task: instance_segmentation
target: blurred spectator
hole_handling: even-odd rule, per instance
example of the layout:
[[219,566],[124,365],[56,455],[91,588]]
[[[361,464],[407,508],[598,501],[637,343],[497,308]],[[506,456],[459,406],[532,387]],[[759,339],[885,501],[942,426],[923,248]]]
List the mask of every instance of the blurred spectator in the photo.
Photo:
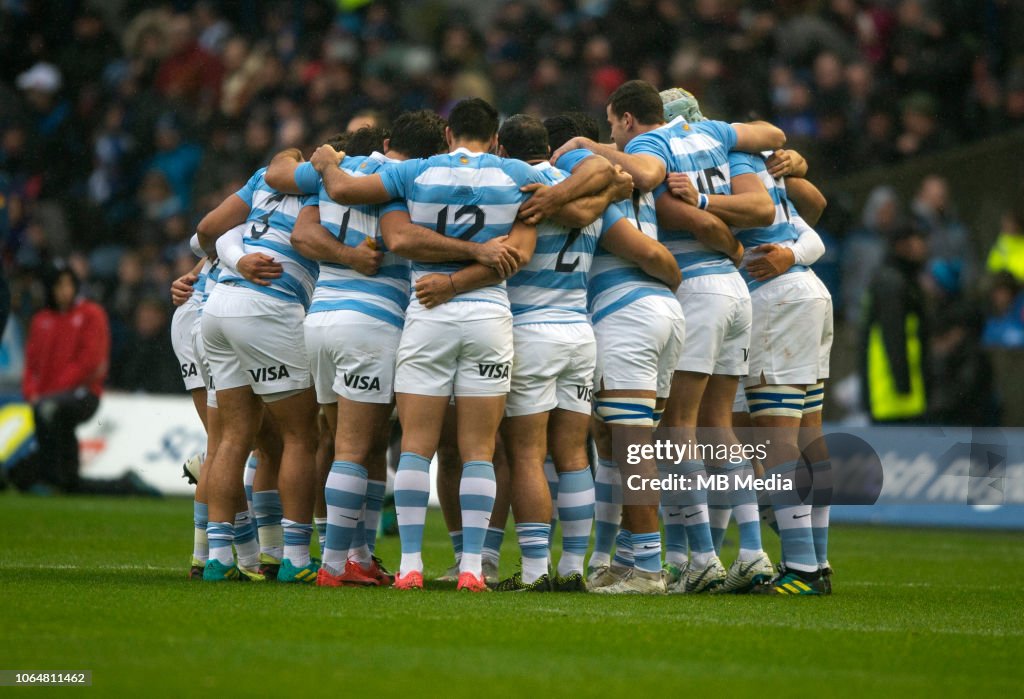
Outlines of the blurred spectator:
[[151,393],[179,393],[181,389],[181,371],[171,345],[169,315],[165,303],[153,297],[144,297],[136,304],[134,315],[134,323],[128,338],[132,350],[112,367],[111,386],[126,391],[139,391]]
[[896,140],[896,150],[905,158],[926,154],[951,145],[951,138],[938,120],[936,100],[929,94],[922,92],[917,92],[903,100],[901,120],[903,131]]
[[989,347],[1012,348],[1024,348],[1024,293],[1021,289],[1021,283],[1011,273],[1003,271],[997,274],[992,282],[989,298],[989,315],[984,328],[983,339],[984,344]]
[[989,273],[1009,272],[1019,283],[1024,283],[1024,203],[1018,199],[1013,208],[1002,217],[1002,231],[997,238],[989,253],[987,261],[987,269]]
[[962,266],[959,275],[959,286],[971,284],[977,276],[977,257],[967,227],[959,217],[950,198],[949,184],[945,177],[932,174],[924,178],[911,205],[914,222],[927,236],[930,260],[954,262],[959,261]]
[[872,276],[864,305],[861,344],[863,395],[867,412],[873,423],[924,423],[928,416],[930,328],[924,291],[918,278],[928,255],[926,239],[921,231],[905,225],[888,232],[888,247],[886,261]]
[[904,226],[904,218],[896,192],[889,186],[880,186],[871,191],[862,214],[862,226],[847,237],[843,244],[842,267],[842,296],[849,321],[856,324],[860,319],[860,304],[873,275],[885,258],[888,237]]
[[202,150],[200,146],[183,140],[181,128],[172,114],[166,113],[157,122],[154,140],[157,152],[149,163],[149,168],[163,174],[180,204],[185,207],[191,206],[192,181],[202,157]]
[[932,333],[930,349],[928,411],[931,421],[944,425],[983,426],[997,424],[996,402],[993,397],[993,369],[980,341],[985,323],[984,314],[968,293],[964,292],[964,264],[959,260],[933,257],[928,266],[924,284],[931,308],[942,309],[933,315]]
[[79,279],[69,267],[56,267],[45,277],[47,306],[33,317],[25,353],[26,365],[22,389],[25,400],[33,405],[39,451],[37,457],[11,480],[23,490],[37,483],[68,492],[79,491],[79,447],[75,432],[76,426],[90,418],[97,410],[109,368],[110,336],[106,314],[99,305],[78,297]]

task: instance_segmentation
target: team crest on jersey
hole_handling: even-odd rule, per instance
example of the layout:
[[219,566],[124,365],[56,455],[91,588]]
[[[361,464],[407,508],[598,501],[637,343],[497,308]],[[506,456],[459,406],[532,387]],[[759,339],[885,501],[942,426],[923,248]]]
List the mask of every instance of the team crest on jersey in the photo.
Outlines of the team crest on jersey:
[[465,156],[461,156],[458,161],[463,164],[467,164],[469,163],[469,159]]
[[373,376],[357,375],[345,373],[343,379],[346,387],[362,390],[368,390],[379,391],[381,386],[379,377]]
[[488,364],[478,363],[479,375],[484,378],[499,379],[505,379],[509,378],[510,363],[496,364]]
[[364,163],[360,165],[360,169],[366,169],[367,165],[367,164],[365,161]]
[[259,383],[287,378],[291,377],[285,365],[278,366],[263,367],[248,370],[253,380]]

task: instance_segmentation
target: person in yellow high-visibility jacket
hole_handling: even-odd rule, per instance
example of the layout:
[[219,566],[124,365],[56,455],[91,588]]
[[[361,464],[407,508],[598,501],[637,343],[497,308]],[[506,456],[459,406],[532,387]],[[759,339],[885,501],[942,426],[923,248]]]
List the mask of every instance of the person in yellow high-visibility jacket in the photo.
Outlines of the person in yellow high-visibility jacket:
[[927,386],[928,322],[924,291],[918,277],[927,256],[927,244],[924,235],[917,229],[906,227],[890,233],[888,258],[873,277],[864,299],[864,312],[862,330],[862,377],[865,406],[873,423],[923,422],[927,420],[928,396]]
[[987,261],[987,271],[993,275],[1005,271],[1011,273],[1018,283],[1024,283],[1024,203],[1016,205],[1013,210],[1005,214],[1002,220],[1002,231],[991,248]]

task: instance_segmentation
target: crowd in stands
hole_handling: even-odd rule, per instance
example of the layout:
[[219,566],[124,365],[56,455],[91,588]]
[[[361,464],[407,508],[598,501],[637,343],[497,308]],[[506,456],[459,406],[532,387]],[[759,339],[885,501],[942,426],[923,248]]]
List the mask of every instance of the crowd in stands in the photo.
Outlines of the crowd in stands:
[[[541,116],[583,108],[603,122],[606,98],[625,79],[639,77],[659,86],[682,85],[699,96],[705,115],[733,120],[760,117],[775,121],[809,160],[823,186],[852,172],[887,166],[1024,126],[1024,3],[1006,0],[511,0],[501,2],[362,0],[272,2],[193,0],[14,0],[0,3],[0,223],[4,274],[11,284],[14,321],[23,327],[40,301],[37,273],[56,257],[66,259],[83,282],[84,292],[107,308],[113,336],[111,385],[129,390],[180,391],[168,337],[168,284],[195,262],[186,244],[197,220],[283,147],[311,147],[339,131],[370,121],[386,122],[405,109],[432,108],[443,115],[458,99],[476,95],[492,101],[504,116],[523,111]],[[870,194],[860,220],[851,212],[824,221],[831,251],[820,272],[836,296],[837,317],[856,322],[859,298],[884,250],[887,231],[907,224],[924,228],[931,250],[924,283],[948,307],[963,300],[968,307],[953,325],[974,345],[1024,346],[1024,210],[1009,212],[990,256],[984,243],[995,233],[969,230],[951,202],[949,179],[927,176],[910,202],[883,185]],[[140,350],[171,359],[160,371],[137,366]],[[991,297],[966,303],[980,287]]]

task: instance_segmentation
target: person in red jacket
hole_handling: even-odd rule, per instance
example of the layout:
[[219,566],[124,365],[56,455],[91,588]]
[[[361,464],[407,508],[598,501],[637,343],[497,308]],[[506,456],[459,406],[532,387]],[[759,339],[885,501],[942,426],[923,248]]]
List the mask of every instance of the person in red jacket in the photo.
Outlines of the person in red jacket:
[[69,492],[80,491],[79,464],[79,447],[74,428],[95,414],[109,369],[110,353],[110,333],[107,315],[101,306],[78,296],[79,280],[69,267],[57,267],[47,281],[46,306],[32,318],[29,336],[25,350],[24,397],[33,407],[39,451],[36,465],[28,475],[34,482]]

